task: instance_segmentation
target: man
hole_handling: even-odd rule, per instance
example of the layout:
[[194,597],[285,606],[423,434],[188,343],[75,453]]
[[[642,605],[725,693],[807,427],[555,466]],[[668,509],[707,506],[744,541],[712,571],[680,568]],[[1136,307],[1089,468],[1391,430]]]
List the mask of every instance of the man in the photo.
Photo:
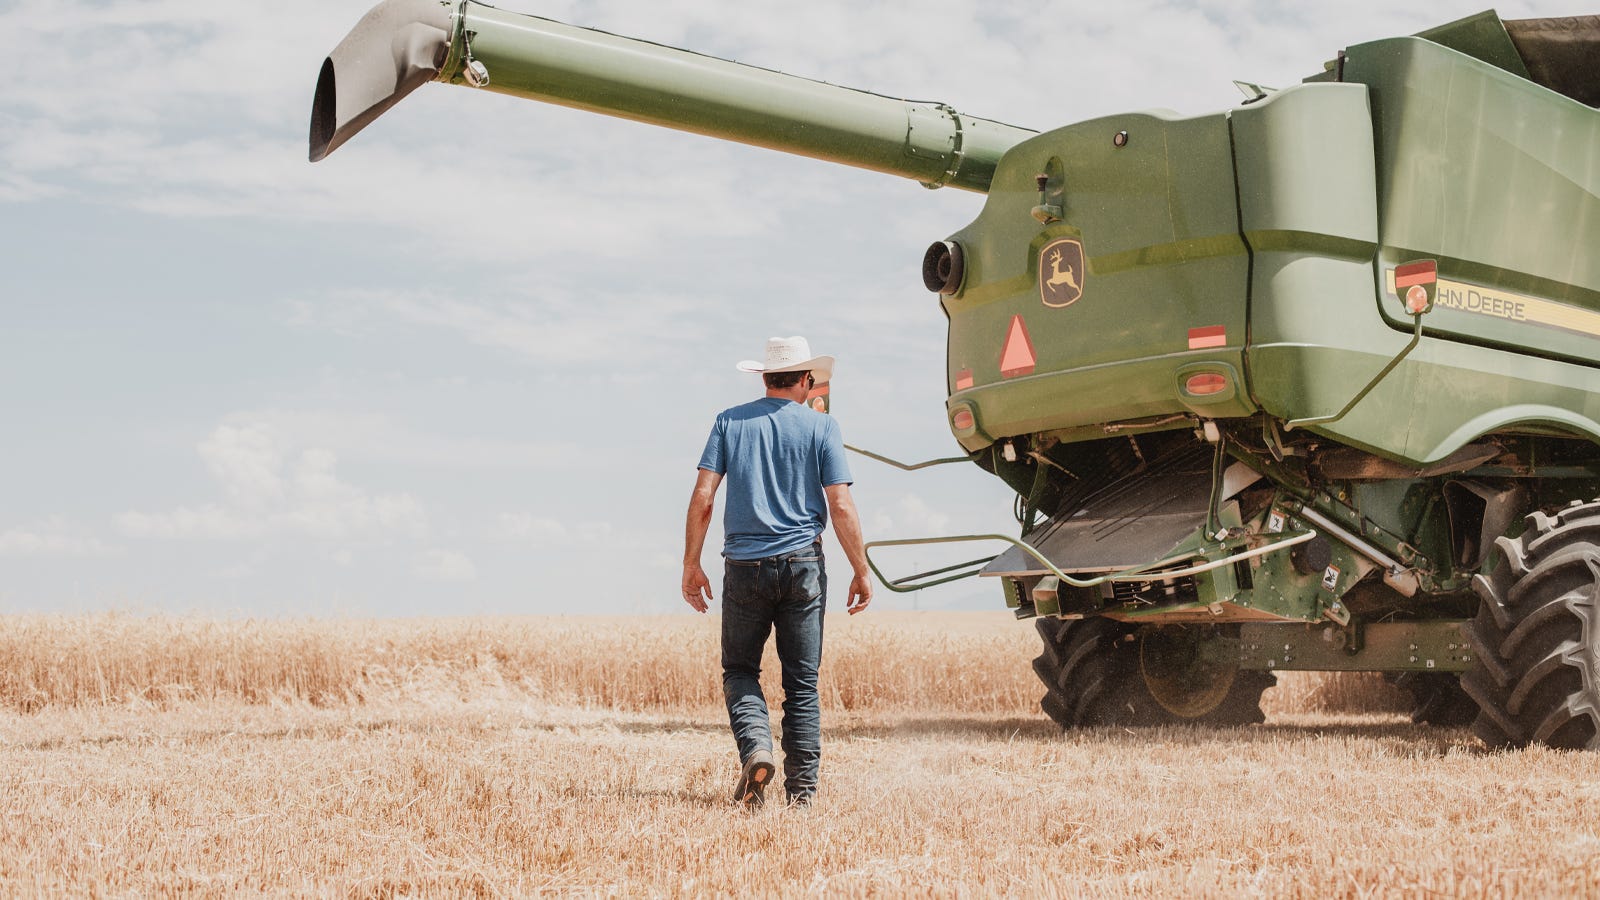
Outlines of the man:
[[718,488],[726,476],[722,652],[724,694],[742,765],[733,798],[744,805],[759,805],[775,770],[769,711],[758,680],[764,645],[774,628],[782,673],[785,791],[790,804],[809,805],[816,792],[821,749],[820,704],[817,683],[822,646],[826,580],[820,537],[831,512],[837,536],[854,570],[846,606],[851,615],[866,609],[873,595],[859,521],[849,490],[852,482],[837,421],[805,405],[813,385],[830,380],[833,357],[813,357],[804,337],[770,338],[764,363],[741,361],[739,370],[763,374],[766,396],[718,415],[699,463],[698,478],[688,508],[682,590],[686,602],[703,614],[713,595],[700,559]]

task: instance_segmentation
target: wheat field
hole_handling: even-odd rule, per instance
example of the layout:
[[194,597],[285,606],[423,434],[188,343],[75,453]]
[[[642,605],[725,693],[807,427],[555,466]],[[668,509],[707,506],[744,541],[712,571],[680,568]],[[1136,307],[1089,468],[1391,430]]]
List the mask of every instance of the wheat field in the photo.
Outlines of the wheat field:
[[829,621],[823,676],[825,743],[822,793],[812,809],[732,808],[733,747],[720,706],[715,617],[332,621],[227,621],[122,615],[0,618],[0,894],[116,896],[257,894],[367,897],[576,895],[591,896],[1565,896],[1600,895],[1600,754],[1484,751],[1466,732],[1410,726],[1402,698],[1375,676],[1286,675],[1267,696],[1268,724],[1242,729],[1110,729],[1062,734],[1040,715],[1029,660],[1036,651],[1032,628],[1000,614],[872,614]]

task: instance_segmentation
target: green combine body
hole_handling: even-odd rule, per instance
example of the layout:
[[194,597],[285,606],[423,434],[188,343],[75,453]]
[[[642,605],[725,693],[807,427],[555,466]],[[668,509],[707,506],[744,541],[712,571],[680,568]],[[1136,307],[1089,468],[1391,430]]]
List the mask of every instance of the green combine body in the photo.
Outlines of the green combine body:
[[988,194],[977,220],[929,248],[923,275],[949,319],[947,420],[967,456],[1017,491],[1021,540],[982,566],[1020,617],[1037,617],[1044,711],[1064,726],[1260,721],[1260,696],[1281,669],[1388,671],[1414,690],[1418,722],[1469,724],[1491,745],[1600,746],[1600,491],[1600,16],[1503,22],[1490,12],[1420,34],[1352,46],[1304,83],[1207,116],[1128,113],[1036,133],[928,104],[901,101],[455,0],[389,0],[372,11],[324,63],[312,116],[311,159],[321,159],[414,88],[433,80],[482,87]]

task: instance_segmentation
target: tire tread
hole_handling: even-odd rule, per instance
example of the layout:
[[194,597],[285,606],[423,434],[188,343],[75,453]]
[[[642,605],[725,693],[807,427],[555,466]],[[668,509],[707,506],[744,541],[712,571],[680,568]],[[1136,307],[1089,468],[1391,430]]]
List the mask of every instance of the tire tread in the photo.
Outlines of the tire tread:
[[1559,748],[1600,748],[1600,626],[1600,501],[1572,504],[1553,515],[1538,511],[1525,518],[1526,529],[1518,538],[1499,537],[1491,572],[1474,577],[1472,585],[1480,600],[1478,614],[1465,632],[1478,664],[1462,678],[1461,687],[1481,707],[1473,726],[1475,734],[1490,747],[1519,747],[1537,743]]

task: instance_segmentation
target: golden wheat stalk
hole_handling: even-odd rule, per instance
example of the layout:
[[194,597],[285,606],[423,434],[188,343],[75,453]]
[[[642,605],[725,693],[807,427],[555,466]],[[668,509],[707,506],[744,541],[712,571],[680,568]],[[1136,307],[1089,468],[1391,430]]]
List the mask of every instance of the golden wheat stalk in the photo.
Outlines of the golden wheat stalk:
[[[515,691],[547,702],[636,711],[703,709],[721,704],[717,620],[713,617],[556,617],[363,620],[226,620],[158,615],[103,614],[82,616],[10,616],[0,619],[0,706],[20,711],[91,704],[142,703],[166,705],[193,700],[346,704],[423,692]],[[999,613],[876,613],[870,618],[829,620],[821,686],[825,709],[1034,715],[1041,690],[1027,663],[1038,651],[1032,629]],[[1398,694],[1375,675],[1286,675],[1266,699],[1268,713],[1394,712],[1404,707]],[[774,704],[779,700],[775,654],[769,652],[763,685]]]

